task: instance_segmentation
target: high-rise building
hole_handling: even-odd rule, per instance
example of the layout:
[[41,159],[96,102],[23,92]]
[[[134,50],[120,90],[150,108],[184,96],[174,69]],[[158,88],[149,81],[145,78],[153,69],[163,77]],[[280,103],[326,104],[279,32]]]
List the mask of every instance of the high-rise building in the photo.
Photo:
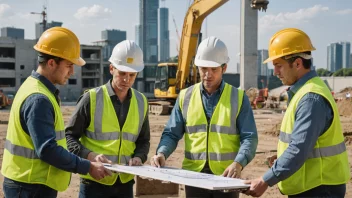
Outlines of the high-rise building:
[[93,42],[94,43],[97,45],[102,46],[102,56],[104,61],[106,61],[110,58],[112,51],[116,44],[120,43],[121,41],[126,40],[126,31],[112,29],[110,30],[105,30],[101,32],[101,39],[102,40]]
[[342,46],[342,68],[349,68],[350,58],[351,46],[350,42],[340,42],[339,44],[343,45]]
[[120,42],[126,39],[126,31],[123,31],[114,29],[108,30],[109,29],[102,31],[101,34],[101,39],[104,40],[115,41]]
[[168,8],[160,8],[159,11],[159,55],[159,61],[162,62],[166,61],[169,59],[170,55],[170,48],[169,29],[169,22],[168,24],[169,18],[169,12]]
[[[42,22],[40,23],[36,23],[35,26],[35,31],[36,39],[39,39],[42,34],[44,31],[44,27]],[[61,27],[63,23],[61,22],[52,21],[51,23],[46,23],[46,29],[48,29],[54,27]]]
[[141,49],[143,49],[142,46],[143,41],[142,43],[141,25],[139,25],[139,24],[135,26],[135,40],[137,45],[141,47]]
[[352,54],[350,54],[350,57],[349,68],[352,68]]
[[342,53],[343,49],[341,44],[337,43],[332,43],[327,46],[327,69],[332,72],[334,72],[342,68]]
[[8,37],[16,39],[24,39],[24,29],[17,28],[11,27],[5,27],[1,28],[1,36],[4,37]]
[[140,18],[141,32],[140,30],[142,44],[140,45],[142,48],[144,57],[144,61],[147,63],[157,63],[158,61],[158,18],[159,0],[140,0],[140,5],[139,3],[140,9]]
[[258,54],[257,58],[258,62],[258,76],[268,76],[268,66],[266,62],[265,64],[263,63],[268,57],[268,50],[262,49],[263,50],[258,50]]

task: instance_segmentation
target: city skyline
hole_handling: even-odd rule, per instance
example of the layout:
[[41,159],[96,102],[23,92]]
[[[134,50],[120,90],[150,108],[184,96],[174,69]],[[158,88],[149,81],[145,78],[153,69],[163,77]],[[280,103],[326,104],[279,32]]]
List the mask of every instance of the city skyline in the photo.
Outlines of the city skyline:
[[[327,50],[326,46],[330,43],[345,41],[352,42],[352,27],[348,27],[348,19],[352,14],[352,2],[347,0],[341,0],[339,4],[326,0],[313,0],[307,1],[303,4],[299,4],[286,0],[271,0],[267,12],[259,12],[258,30],[258,49],[266,49],[271,36],[280,29],[287,27],[295,27],[304,30],[310,37],[317,50],[313,52],[314,64],[319,68],[327,68]],[[82,44],[90,44],[100,38],[100,32],[106,29],[116,29],[127,31],[127,39],[137,40],[135,37],[135,26],[139,24],[139,0],[129,0],[129,4],[123,3],[126,1],[118,0],[113,2],[104,0],[98,2],[91,0],[86,1],[78,0],[74,2],[70,2],[70,6],[65,6],[66,0],[58,2],[48,0],[48,21],[59,21],[63,22],[63,26],[72,29],[78,36]],[[207,17],[207,25],[203,25],[203,38],[213,35],[219,37],[225,42],[229,49],[230,56],[229,69],[230,72],[237,72],[236,65],[239,59],[239,46],[240,0],[231,0]],[[44,1],[35,1],[31,2],[22,0],[0,0],[0,28],[8,26],[25,29],[25,38],[34,40],[35,36],[34,24],[42,21],[38,15],[30,15],[29,12],[33,11],[40,12]],[[177,38],[175,29],[172,20],[172,15],[174,16],[179,31],[181,34],[183,21],[186,10],[189,5],[189,1],[173,0],[168,0],[164,4],[169,10],[170,56],[177,56],[176,47],[176,42]],[[59,11],[61,8],[66,11],[64,15]],[[272,68],[271,63],[267,67]],[[119,10],[125,10],[121,13]]]

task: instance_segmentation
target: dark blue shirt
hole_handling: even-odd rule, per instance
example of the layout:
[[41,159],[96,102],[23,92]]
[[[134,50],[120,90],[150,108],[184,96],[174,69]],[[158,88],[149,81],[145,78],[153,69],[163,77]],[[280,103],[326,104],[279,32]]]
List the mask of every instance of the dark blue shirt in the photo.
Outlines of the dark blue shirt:
[[[36,93],[27,97],[20,108],[20,122],[23,129],[26,133],[30,135],[34,145],[34,149],[38,157],[43,161],[53,166],[66,171],[76,173],[85,174],[89,173],[90,163],[88,160],[80,158],[58,145],[55,140],[56,136],[55,127],[55,113],[54,108],[48,97],[42,94]],[[55,96],[59,105],[59,97],[58,95],[59,91],[48,79],[33,70],[31,76],[37,79],[45,85]]]
[[[307,159],[309,154],[313,149],[317,140],[331,125],[333,118],[333,113],[332,108],[327,100],[321,95],[314,93],[307,93],[299,102],[295,114],[294,127],[291,136],[291,141],[288,148],[284,152],[276,161],[272,167],[267,171],[263,177],[264,181],[271,187],[281,181],[285,180],[299,170]],[[301,78],[293,85],[288,89],[289,102],[296,92],[309,80],[317,76],[316,71],[310,71]]]
[[[241,145],[238,153],[234,161],[240,163],[244,168],[254,157],[258,142],[258,136],[253,114],[248,97],[244,94],[241,108],[236,121],[237,130],[240,134],[240,141]],[[167,124],[164,130],[156,153],[163,152],[166,158],[175,150],[178,142],[183,137],[185,130],[185,124],[179,104],[179,98],[178,98],[172,111],[171,115]],[[204,109],[209,123],[209,121],[219,100],[225,85],[223,80],[218,90],[210,96],[204,89],[202,85],[200,89]]]

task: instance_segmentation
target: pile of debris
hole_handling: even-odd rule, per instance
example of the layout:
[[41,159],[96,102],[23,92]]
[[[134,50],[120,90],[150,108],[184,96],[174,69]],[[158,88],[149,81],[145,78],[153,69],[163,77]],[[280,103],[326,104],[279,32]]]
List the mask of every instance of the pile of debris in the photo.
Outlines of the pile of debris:
[[350,99],[351,100],[345,99],[337,101],[337,107],[340,115],[343,116],[352,116],[352,100]]

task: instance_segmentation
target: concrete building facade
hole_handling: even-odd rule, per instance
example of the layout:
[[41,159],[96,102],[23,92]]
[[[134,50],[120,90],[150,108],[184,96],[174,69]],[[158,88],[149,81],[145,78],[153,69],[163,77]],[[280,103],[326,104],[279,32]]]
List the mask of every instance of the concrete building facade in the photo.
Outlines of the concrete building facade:
[[1,29],[1,37],[8,37],[16,39],[24,39],[24,29],[17,28],[11,27],[4,27],[2,28]]
[[37,41],[31,40],[15,39],[8,37],[0,37],[0,88],[5,92],[12,93],[14,94],[27,77],[31,75],[32,70],[36,70],[37,66],[37,54],[33,47]]
[[245,0],[241,0],[241,13],[240,44],[240,64],[241,68],[240,83],[240,87],[245,90],[249,89],[251,87],[256,87],[257,85],[258,74],[257,63],[257,54],[258,46],[257,48],[258,28],[258,10],[252,9],[251,6],[251,1]]
[[103,51],[101,46],[81,45],[81,57],[86,61],[85,65],[81,67],[77,66],[74,67],[74,75],[70,77],[66,85],[58,87],[60,91],[60,94],[62,101],[76,101],[79,97],[86,90],[100,86],[104,83],[104,70],[103,66],[106,65],[102,57]]
[[168,8],[160,8],[159,11],[159,62],[166,62],[170,57],[170,48],[169,29],[169,12]]
[[102,57],[104,61],[107,61],[110,57],[112,53],[113,49],[116,45],[117,44],[124,40],[126,40],[126,31],[112,29],[110,30],[105,30],[101,32],[101,39],[100,41],[92,42],[96,44],[94,45],[102,46],[103,53]]
[[[0,88],[6,93],[15,95],[15,94],[21,85],[31,73],[32,71],[37,69],[38,65],[37,57],[38,53],[32,48],[36,44],[36,40],[15,39],[8,37],[0,37]],[[101,46],[81,45],[81,57],[87,62],[83,67],[75,66],[74,69],[74,73],[68,80],[66,85],[62,86],[57,86],[60,91],[60,96],[62,101],[76,101],[85,90],[100,86],[106,82],[111,76],[109,70],[109,62],[103,60],[102,56],[103,52],[103,48]],[[103,72],[106,70],[107,73]]]

